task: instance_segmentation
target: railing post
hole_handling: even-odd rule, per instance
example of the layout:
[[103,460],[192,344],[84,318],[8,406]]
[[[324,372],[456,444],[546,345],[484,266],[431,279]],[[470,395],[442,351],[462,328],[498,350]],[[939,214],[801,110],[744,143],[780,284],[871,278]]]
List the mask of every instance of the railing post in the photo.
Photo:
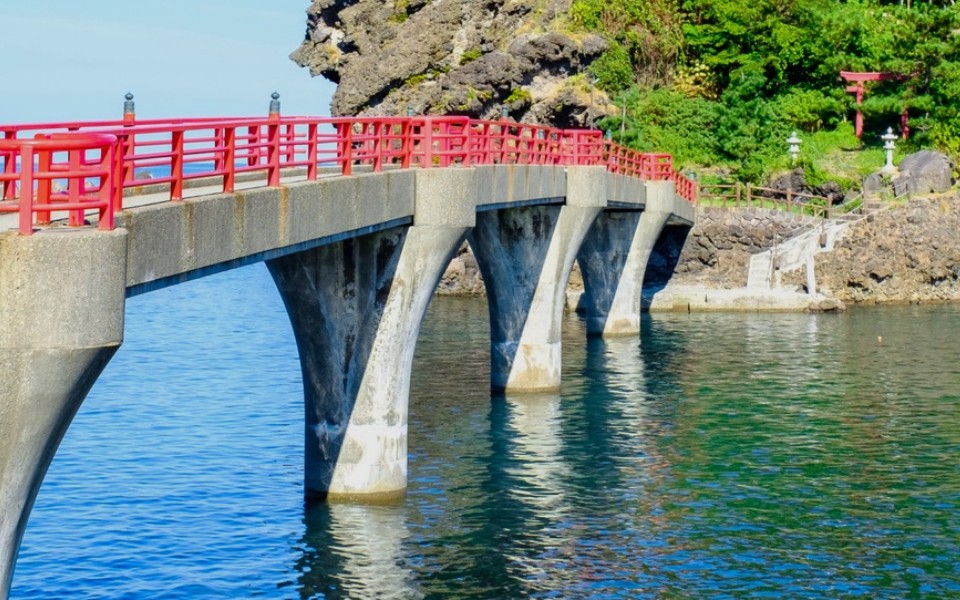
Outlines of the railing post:
[[[12,177],[4,181],[0,195],[0,199],[13,200],[16,196],[16,182]],[[4,174],[10,176],[16,173],[16,154],[12,152],[4,159]],[[5,131],[3,140],[11,140],[15,138],[16,134],[14,131]]]
[[433,161],[433,128],[434,126],[432,118],[425,118],[423,128],[423,158],[420,166],[424,168],[428,168],[432,167]]
[[413,149],[412,132],[412,119],[410,115],[412,111],[412,107],[408,107],[408,117],[401,124],[401,168],[405,169],[410,167],[412,163],[412,153]]
[[236,126],[228,126],[223,129],[223,136],[224,152],[223,157],[225,172],[223,178],[223,191],[226,193],[231,193],[235,190],[236,148]]
[[353,123],[348,121],[341,121],[336,124],[336,128],[338,133],[338,158],[341,164],[341,175],[348,176],[352,174],[352,143]]
[[28,145],[23,145],[20,151],[20,188],[19,211],[19,233],[23,235],[33,235],[33,188],[34,150],[32,146]]
[[[70,204],[79,204],[82,195],[84,195],[85,179],[73,177],[68,180],[68,196]],[[69,162],[69,170],[75,173],[81,171],[82,156],[84,152],[82,149],[72,149],[68,151]],[[77,227],[84,224],[84,209],[76,209],[68,211],[68,225],[72,227]]]
[[312,181],[317,179],[318,171],[318,153],[319,155],[317,133],[318,135],[318,124],[314,121],[308,124],[307,137],[307,179]]
[[280,182],[280,131],[281,131],[279,122],[271,122],[268,126],[268,145],[267,168],[268,179],[267,184],[270,187],[278,187]]
[[246,153],[248,166],[257,166],[261,152],[260,143],[260,126],[248,126],[247,131],[247,148]]
[[[50,204],[51,200],[52,185],[53,183],[51,179],[46,177],[36,177],[37,173],[45,175],[52,173],[52,151],[49,149],[42,148],[37,150],[37,161],[38,165],[37,172],[33,175],[36,180],[36,197],[34,203],[39,206]],[[42,225],[49,225],[51,221],[51,211],[37,211],[36,216],[36,223]],[[50,137],[42,134],[37,134],[34,139],[42,139]],[[71,163],[70,170],[75,170]],[[71,185],[73,180],[69,180]],[[75,224],[71,221],[71,225]],[[72,151],[70,155],[72,158]]]
[[114,213],[120,212],[123,207],[123,185],[127,178],[125,161],[127,147],[131,134],[125,133],[118,133],[116,142],[112,156],[112,173],[111,178],[113,182],[111,192],[112,196],[111,205]]
[[184,157],[183,153],[184,149],[184,130],[174,130],[171,134],[171,150],[172,154],[171,165],[171,174],[172,180],[170,184],[171,196],[171,201],[180,201],[183,197],[183,175]]
[[379,121],[375,121],[371,124],[373,128],[373,135],[371,141],[372,146],[371,151],[373,166],[373,172],[382,172],[383,158],[382,156],[384,143],[383,144],[384,129],[387,125]]
[[100,180],[99,199],[107,205],[100,210],[99,217],[98,228],[102,230],[112,230],[114,227],[114,217],[115,207],[113,206],[114,192],[114,186],[119,187],[122,194],[122,186],[117,185],[114,167],[114,156],[120,144],[115,143],[105,149],[101,149],[99,166],[102,173]]

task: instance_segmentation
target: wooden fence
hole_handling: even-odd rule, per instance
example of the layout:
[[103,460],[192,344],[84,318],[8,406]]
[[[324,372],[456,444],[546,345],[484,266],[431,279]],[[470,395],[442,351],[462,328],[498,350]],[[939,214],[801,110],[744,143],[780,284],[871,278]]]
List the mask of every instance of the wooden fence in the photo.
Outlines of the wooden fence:
[[798,214],[814,216],[828,219],[843,214],[860,213],[863,207],[862,196],[858,196],[837,206],[831,206],[830,199],[815,195],[791,191],[768,188],[735,182],[727,184],[700,184],[697,206],[706,207],[737,208],[768,208]]

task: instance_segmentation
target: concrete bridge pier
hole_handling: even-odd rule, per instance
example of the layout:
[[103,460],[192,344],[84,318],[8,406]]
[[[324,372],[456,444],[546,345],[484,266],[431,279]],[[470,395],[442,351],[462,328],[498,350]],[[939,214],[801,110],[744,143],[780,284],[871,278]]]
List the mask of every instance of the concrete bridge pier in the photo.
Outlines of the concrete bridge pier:
[[387,501],[403,495],[407,479],[407,424],[410,372],[420,324],[446,265],[474,222],[473,194],[476,183],[461,170],[424,170],[417,173],[414,225],[377,232],[273,259],[267,263],[285,303],[294,331],[300,356],[305,396],[305,495],[311,499]]
[[30,512],[45,475],[66,430],[90,389],[122,342],[124,320],[127,234],[123,229],[107,232],[92,230],[50,230],[26,237],[11,232],[0,234],[0,307],[4,308],[0,326],[0,538],[0,599],[8,598],[16,558]]
[[587,235],[577,257],[584,283],[584,292],[581,301],[586,313],[587,335],[606,336],[637,335],[640,331],[641,294],[646,266],[653,248],[675,207],[674,186],[671,182],[647,182],[645,207],[642,212],[634,210],[607,210],[597,218]]
[[569,167],[567,173],[567,194],[565,204],[550,204],[501,209],[477,213],[475,229],[467,236],[482,274],[488,297],[491,332],[491,386],[494,391],[527,392],[546,392],[559,390],[561,383],[561,323],[567,283],[577,251],[590,226],[606,202],[606,173],[604,167]]

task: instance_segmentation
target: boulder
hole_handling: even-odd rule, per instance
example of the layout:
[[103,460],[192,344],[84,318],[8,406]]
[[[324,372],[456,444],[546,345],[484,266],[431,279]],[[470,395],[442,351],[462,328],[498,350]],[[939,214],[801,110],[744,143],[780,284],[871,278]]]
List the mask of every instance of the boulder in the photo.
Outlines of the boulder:
[[772,177],[768,183],[767,187],[781,192],[785,195],[788,190],[792,192],[828,198],[832,204],[843,199],[843,190],[837,182],[826,182],[818,186],[810,186],[806,180],[803,168],[796,168],[788,172]]
[[[907,156],[902,160],[899,166],[900,175],[894,183],[895,187],[901,187],[904,191],[908,190],[914,194],[941,193],[950,189],[953,184],[952,176],[955,164],[945,155],[934,151],[925,150]],[[900,179],[906,180],[902,185],[897,185]]]
[[878,172],[874,172],[866,177],[863,182],[863,191],[867,193],[880,192],[884,187],[884,183],[882,175]]

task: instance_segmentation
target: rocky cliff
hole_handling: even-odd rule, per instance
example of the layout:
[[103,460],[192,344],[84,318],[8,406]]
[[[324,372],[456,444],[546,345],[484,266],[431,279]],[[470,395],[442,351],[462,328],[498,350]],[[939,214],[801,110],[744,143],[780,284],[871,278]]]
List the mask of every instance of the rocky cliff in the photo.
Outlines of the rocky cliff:
[[583,70],[608,47],[603,36],[574,32],[566,16],[572,0],[487,0],[476,2],[457,0],[315,0],[309,8],[305,41],[290,57],[299,64],[337,84],[331,107],[332,115],[405,115],[409,109],[418,114],[460,114],[483,118],[499,118],[505,108],[514,120],[552,124],[563,127],[592,122],[606,111],[606,96],[592,85]]

